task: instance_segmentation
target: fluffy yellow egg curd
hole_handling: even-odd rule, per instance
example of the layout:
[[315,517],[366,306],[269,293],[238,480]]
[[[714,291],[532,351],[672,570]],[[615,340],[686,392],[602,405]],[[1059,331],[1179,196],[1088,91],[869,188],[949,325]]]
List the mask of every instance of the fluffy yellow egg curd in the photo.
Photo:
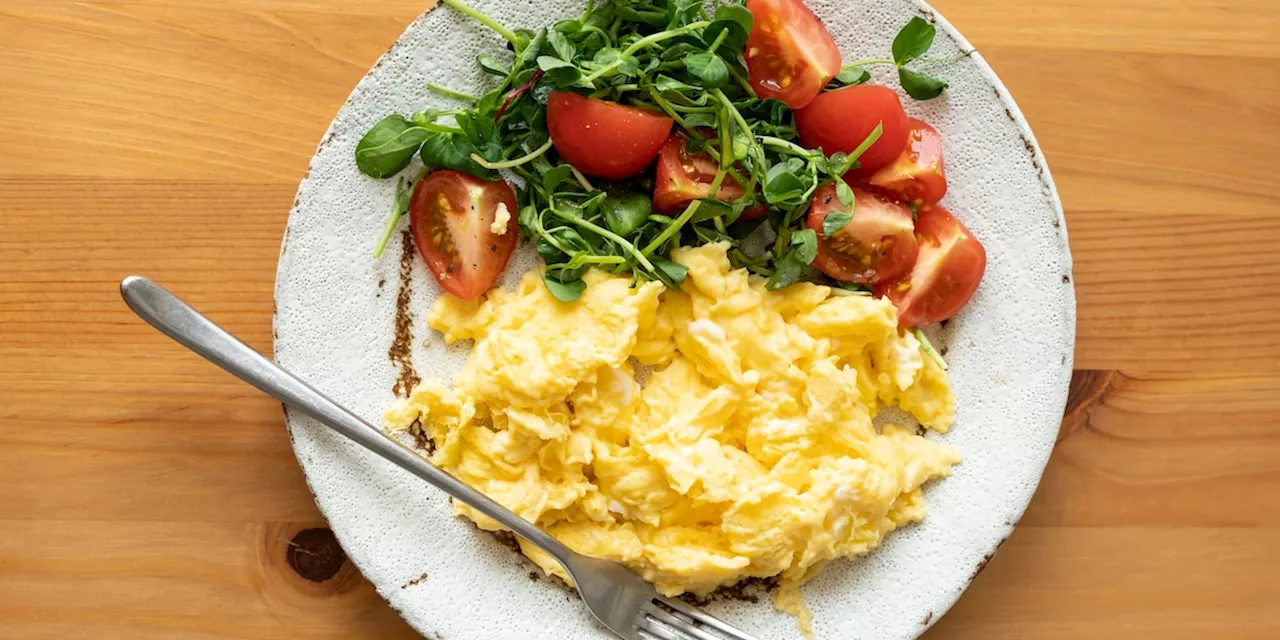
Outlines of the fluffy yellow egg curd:
[[[833,559],[866,554],[897,528],[925,517],[922,484],[948,474],[960,455],[901,426],[874,427],[873,418],[882,405],[898,406],[932,429],[944,432],[954,420],[954,402],[945,371],[926,355],[913,335],[899,333],[895,310],[888,301],[805,283],[770,292],[761,279],[730,267],[724,243],[675,251],[673,259],[690,269],[681,291],[594,270],[585,277],[589,285],[579,301],[564,304],[551,296],[536,273],[527,274],[514,292],[496,288],[474,302],[445,295],[432,307],[427,322],[449,341],[474,340],[472,352],[450,386],[428,379],[386,414],[388,427],[406,429],[416,421],[436,446],[432,462],[539,526],[577,552],[626,564],[670,596],[689,591],[700,596],[749,577],[779,577],[775,606],[796,616],[807,632],[810,616],[798,588]],[[548,573],[568,579],[554,560],[522,540],[523,552]],[[453,507],[485,530],[499,530],[497,523],[461,504]]]

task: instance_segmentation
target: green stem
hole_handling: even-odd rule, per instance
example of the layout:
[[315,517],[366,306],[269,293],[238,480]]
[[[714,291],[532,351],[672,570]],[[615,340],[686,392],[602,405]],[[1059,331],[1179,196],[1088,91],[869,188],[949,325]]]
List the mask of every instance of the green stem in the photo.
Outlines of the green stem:
[[397,225],[403,214],[398,208],[396,210],[386,226],[383,234],[375,248],[374,255],[375,259],[380,258],[384,251]]
[[459,0],[441,0],[444,4],[474,19],[492,30],[514,45],[517,43],[518,37],[515,33],[476,9],[465,4]]
[[941,369],[945,371],[948,369],[948,365],[942,357],[940,353],[936,350],[922,330],[918,328],[912,328],[912,333],[920,343],[923,351],[938,364]]
[[[735,160],[730,127],[730,117],[727,109],[720,111],[720,155],[719,162],[721,170],[727,172],[733,165]],[[723,33],[728,33],[726,29]]]
[[478,154],[474,153],[470,156],[472,160],[481,166],[490,169],[509,169],[523,165],[536,159],[548,151],[554,145],[549,138],[542,146],[526,155],[515,159],[499,162],[489,162]]
[[555,215],[565,221],[591,231],[614,242],[636,258],[638,263],[650,271],[654,268],[648,258],[630,242],[609,230],[583,219],[559,212],[553,206],[548,209]]
[[612,48],[613,42],[609,33],[598,27],[594,26],[585,26],[581,27],[581,32],[593,32],[599,34],[603,42],[605,48]]
[[670,103],[672,109],[684,113],[715,113],[720,110],[713,107],[693,107],[674,103]]
[[771,136],[760,136],[758,139],[762,145],[769,146],[779,150],[788,152],[793,155],[799,156],[805,158],[812,158],[815,153],[813,150],[807,149],[789,141]]
[[473,102],[478,102],[479,98],[476,96],[447,88],[430,82],[426,87],[431,91],[466,101]]
[[[701,203],[701,200],[694,200],[680,216],[645,247],[644,254],[650,254],[662,246],[674,236],[693,216],[697,211]],[[717,193],[727,174],[724,170],[718,170],[709,188],[709,193]]]
[[759,97],[754,88],[748,80],[746,76],[742,75],[741,71],[733,66],[729,66],[729,71],[731,75],[751,98],[757,98]]
[[866,138],[847,157],[842,170],[835,173],[842,176],[852,168],[853,164],[857,162],[861,155],[865,153],[883,134],[883,122],[880,122]]
[[[653,34],[637,41],[625,49],[614,62],[582,78],[581,83],[589,84],[603,75],[612,71],[621,65],[623,61],[645,47],[703,28],[711,23],[705,21],[699,21],[680,28]],[[458,0],[445,0],[447,2]]]
[[895,61],[891,59],[867,59],[845,64],[841,67],[841,71],[856,67],[864,67],[870,65],[896,65]]
[[584,175],[575,167],[569,164],[572,174],[582,187],[589,192],[595,190],[594,188]]
[[682,118],[660,94],[651,83],[645,87],[647,91],[661,110],[674,120],[683,128],[687,130],[689,129]]
[[730,112],[734,119],[743,130],[749,135],[754,137],[754,133],[750,125],[741,114],[730,100],[725,95],[721,89],[717,88],[711,92]]

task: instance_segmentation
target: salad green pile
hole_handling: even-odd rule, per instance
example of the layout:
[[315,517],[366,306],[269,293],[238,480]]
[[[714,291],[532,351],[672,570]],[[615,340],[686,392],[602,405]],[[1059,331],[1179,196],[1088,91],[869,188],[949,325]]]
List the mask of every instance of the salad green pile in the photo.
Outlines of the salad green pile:
[[[581,16],[535,31],[507,28],[459,0],[442,2],[490,28],[508,41],[509,55],[480,54],[476,63],[497,82],[484,95],[474,96],[431,84],[430,89],[464,101],[466,108],[386,116],[360,140],[354,157],[361,172],[376,178],[391,178],[405,169],[417,154],[426,170],[450,168],[489,181],[511,176],[518,195],[518,225],[546,264],[544,280],[557,299],[573,301],[586,289],[582,276],[591,266],[680,287],[686,270],[669,258],[676,246],[728,241],[733,264],[766,278],[768,289],[778,289],[805,278],[852,289],[809,270],[817,252],[817,234],[804,226],[804,216],[819,185],[834,182],[841,203],[852,210],[854,194],[840,177],[857,165],[859,155],[880,137],[879,127],[853,153],[829,155],[801,146],[790,107],[776,100],[759,98],[749,84],[743,52],[754,18],[740,0],[708,10],[700,0],[622,0],[600,4],[589,0]],[[546,126],[547,95],[564,90],[663,113],[673,119],[690,152],[707,152],[718,165],[710,194],[730,177],[745,189],[738,201],[695,200],[675,217],[651,211],[652,175],[617,181],[591,180],[557,157]],[[868,81],[867,64],[895,64],[905,91],[919,99],[935,98],[947,84],[904,65],[920,58],[932,45],[935,27],[916,16],[896,37],[891,58],[845,65],[832,84],[859,84]],[[751,251],[742,241],[763,225],[739,220],[744,211],[761,205],[769,208],[760,248]],[[393,215],[377,253],[408,206],[413,181],[400,177]],[[827,217],[828,235],[848,222],[848,213]]]

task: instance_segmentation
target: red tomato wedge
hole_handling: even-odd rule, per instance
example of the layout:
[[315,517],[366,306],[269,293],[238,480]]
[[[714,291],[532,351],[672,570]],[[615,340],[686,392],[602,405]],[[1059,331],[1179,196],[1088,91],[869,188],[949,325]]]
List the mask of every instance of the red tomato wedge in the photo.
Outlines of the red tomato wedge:
[[762,98],[775,98],[798,110],[811,102],[841,69],[841,55],[832,37],[824,25],[801,0],[747,0],[746,6],[755,20],[746,44],[746,60],[751,84]]
[[909,273],[917,259],[918,245],[913,231],[912,214],[907,207],[864,189],[852,188],[854,194],[853,211],[850,221],[828,238],[824,232],[824,223],[828,215],[837,212],[849,213],[849,209],[840,202],[834,185],[825,185],[816,191],[806,223],[818,235],[818,253],[813,265],[827,275],[839,281],[867,285],[896,281]]
[[546,121],[554,147],[561,157],[584,174],[607,179],[622,179],[640,172],[652,161],[666,141],[674,120],[655,112],[579,95],[571,92],[553,92],[548,96]]
[[897,94],[886,87],[871,85],[856,85],[821,94],[807,107],[795,112],[796,126],[804,146],[813,149],[821,148],[828,156],[837,152],[851,153],[873,132],[878,124],[882,125],[882,133],[878,140],[860,156],[860,168],[853,170],[850,177],[866,177],[894,161],[902,152],[908,141],[909,123]]
[[910,118],[907,146],[894,162],[882,168],[868,179],[869,184],[893,193],[904,201],[914,204],[918,210],[927,210],[940,201],[947,191],[942,143],[938,132],[930,125],[917,119]]
[[[685,139],[678,135],[672,135],[660,150],[655,177],[654,210],[669,215],[680,213],[691,201],[710,197],[711,184],[719,166],[708,153],[688,153]],[[726,177],[715,195],[717,199],[727,202],[740,198],[745,191],[732,177]]]
[[[515,223],[518,207],[514,190],[505,181],[488,182],[454,170],[439,170],[431,173],[415,185],[409,208],[412,234],[418,250],[438,283],[448,292],[462,299],[474,299],[489,289],[505,268],[516,245],[519,234]],[[495,234],[491,227],[504,206],[509,219],[505,233]]]
[[898,309],[900,325],[904,327],[919,327],[943,321],[955,315],[970,299],[978,287],[986,267],[986,253],[984,247],[960,221],[941,206],[917,214],[916,234],[920,247],[916,263],[909,276],[895,283],[886,283],[876,289],[877,295],[888,296]]
[[[692,201],[710,197],[710,188],[719,166],[708,153],[689,153],[685,140],[680,135],[672,135],[660,152],[655,175],[655,191],[653,201],[654,210],[665,215],[676,215],[683,211]],[[715,196],[719,201],[730,202],[742,197],[744,193],[743,187],[731,177],[726,177]],[[767,205],[758,205],[744,211],[737,219],[747,221],[759,219],[769,211]]]

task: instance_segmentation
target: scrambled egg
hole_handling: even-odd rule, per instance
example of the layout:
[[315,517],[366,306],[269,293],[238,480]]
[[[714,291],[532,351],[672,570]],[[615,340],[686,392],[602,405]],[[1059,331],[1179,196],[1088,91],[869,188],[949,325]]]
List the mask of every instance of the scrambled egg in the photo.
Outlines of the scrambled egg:
[[[528,273],[515,291],[496,289],[473,302],[446,295],[433,306],[427,321],[450,341],[475,340],[472,353],[450,387],[428,379],[385,416],[391,428],[407,428],[416,421],[437,446],[431,461],[539,526],[578,552],[627,564],[667,594],[705,594],[748,577],[779,577],[775,605],[798,616],[807,633],[810,617],[797,588],[831,560],[868,553],[893,530],[926,515],[920,487],[960,461],[956,451],[896,425],[877,430],[872,421],[881,403],[901,407],[928,427],[944,432],[954,420],[954,404],[945,373],[909,334],[899,335],[895,310],[888,301],[805,283],[769,293],[760,279],[731,268],[722,244],[678,250],[672,258],[690,269],[682,292],[593,270],[581,300],[565,304],[552,298],[536,273]],[[567,578],[558,563],[523,541],[523,551],[547,572]],[[499,530],[497,523],[459,503],[454,509],[488,530]]]

